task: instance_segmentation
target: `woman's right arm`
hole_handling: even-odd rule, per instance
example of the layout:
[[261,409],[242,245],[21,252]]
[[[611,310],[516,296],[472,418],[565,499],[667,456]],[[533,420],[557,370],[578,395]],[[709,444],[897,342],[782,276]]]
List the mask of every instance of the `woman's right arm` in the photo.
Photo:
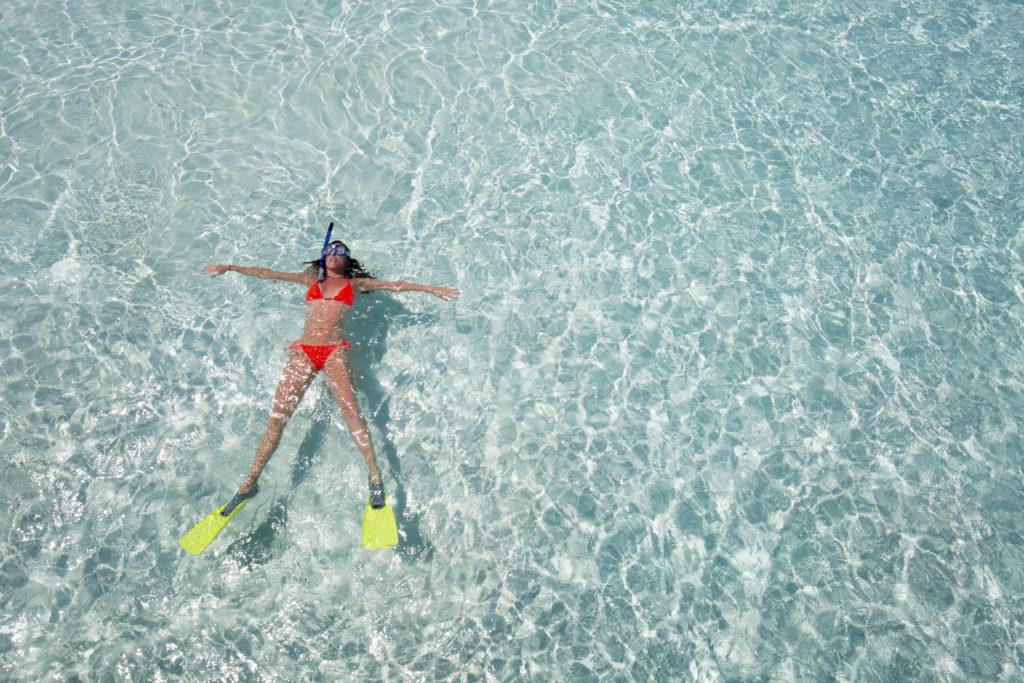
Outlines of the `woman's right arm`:
[[267,279],[271,279],[306,284],[312,282],[313,276],[303,273],[289,273],[274,271],[263,268],[257,268],[218,264],[219,265],[208,265],[203,268],[203,273],[208,274],[212,277],[215,277],[229,271],[237,272],[245,275]]

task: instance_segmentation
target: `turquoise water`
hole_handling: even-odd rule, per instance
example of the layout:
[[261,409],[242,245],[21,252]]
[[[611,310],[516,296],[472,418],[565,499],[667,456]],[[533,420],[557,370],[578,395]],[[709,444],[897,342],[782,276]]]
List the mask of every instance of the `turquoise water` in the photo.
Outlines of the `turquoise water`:
[[[1022,468],[1024,293],[1024,9],[1019,2],[383,2],[12,2],[0,9],[0,364],[0,677],[9,680],[1019,680],[1024,674],[1024,474]],[[207,262],[295,269],[315,255],[328,222],[379,277],[458,286],[464,295],[452,305],[420,294],[364,296],[348,327],[361,393],[403,536],[397,551],[366,552],[359,545],[366,470],[322,381],[315,383],[264,474],[260,494],[202,557],[182,553],[176,539],[239,486],[262,432],[288,344],[302,328],[302,290],[288,284],[200,274]]]

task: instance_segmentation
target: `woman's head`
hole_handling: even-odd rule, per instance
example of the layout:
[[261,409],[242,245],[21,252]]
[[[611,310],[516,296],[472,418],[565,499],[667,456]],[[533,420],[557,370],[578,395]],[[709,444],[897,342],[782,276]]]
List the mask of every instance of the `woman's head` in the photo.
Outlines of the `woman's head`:
[[373,277],[356,259],[352,258],[349,248],[339,240],[333,240],[321,251],[321,258],[305,262],[307,266],[307,272],[313,275],[317,275],[322,263],[329,270],[336,271],[340,270],[346,278],[369,278]]

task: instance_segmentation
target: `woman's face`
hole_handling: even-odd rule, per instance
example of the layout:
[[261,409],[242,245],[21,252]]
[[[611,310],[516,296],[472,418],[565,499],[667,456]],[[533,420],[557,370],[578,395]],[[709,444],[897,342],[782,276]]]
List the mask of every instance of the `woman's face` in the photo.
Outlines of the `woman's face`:
[[327,269],[332,270],[343,270],[349,261],[347,246],[339,243],[331,243],[325,250],[324,256]]

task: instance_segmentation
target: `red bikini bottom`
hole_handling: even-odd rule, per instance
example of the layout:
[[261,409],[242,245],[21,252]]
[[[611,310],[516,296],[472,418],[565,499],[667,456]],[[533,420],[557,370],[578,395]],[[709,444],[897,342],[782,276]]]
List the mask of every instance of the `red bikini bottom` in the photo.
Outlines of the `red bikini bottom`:
[[322,370],[328,358],[337,348],[342,347],[346,349],[352,349],[352,347],[345,338],[342,343],[329,345],[311,345],[303,344],[297,341],[287,348],[287,350],[297,350],[301,351],[305,354],[316,371]]

